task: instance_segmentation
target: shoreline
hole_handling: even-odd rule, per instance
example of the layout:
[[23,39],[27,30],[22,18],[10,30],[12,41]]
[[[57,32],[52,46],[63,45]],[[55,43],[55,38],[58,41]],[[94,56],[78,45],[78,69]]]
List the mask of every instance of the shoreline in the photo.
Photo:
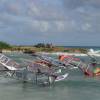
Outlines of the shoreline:
[[[57,55],[57,56],[61,55],[65,55],[78,56],[89,56],[87,55],[93,56],[100,57],[100,53],[96,53],[88,52],[87,54],[83,53],[78,53],[72,52],[74,53],[62,52],[44,52],[40,51],[42,52],[34,52],[38,54],[49,55]],[[1,53],[6,53],[10,54],[15,53],[23,53],[24,55],[24,52],[22,51],[15,51],[5,50]],[[28,54],[28,53],[27,52],[27,54]],[[32,54],[32,53],[31,52],[31,54]]]
[[[88,54],[79,53],[71,53],[59,52],[48,53],[46,52],[38,52],[39,54],[48,55],[57,55],[57,56],[61,55],[65,55],[78,56],[88,56]],[[89,54],[91,56],[93,56],[100,57],[100,54],[90,53]]]

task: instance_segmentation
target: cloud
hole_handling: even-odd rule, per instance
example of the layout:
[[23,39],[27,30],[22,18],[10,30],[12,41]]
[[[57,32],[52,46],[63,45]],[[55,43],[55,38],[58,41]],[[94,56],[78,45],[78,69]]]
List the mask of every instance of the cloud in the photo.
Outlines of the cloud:
[[66,7],[68,9],[75,9],[79,7],[88,6],[92,6],[94,8],[100,8],[100,0],[63,0],[64,7]]
[[[62,42],[63,45],[63,43],[66,44],[78,44],[79,41],[84,44],[85,43],[83,39],[83,36],[91,45],[92,38],[89,39],[91,41],[88,41],[88,37],[91,35],[94,36],[95,33],[97,37],[98,38],[100,31],[100,19],[99,21],[100,15],[100,1],[98,0],[8,0],[1,0],[0,3],[0,33],[2,34],[0,37],[1,40],[6,40],[10,42],[10,43],[29,43],[43,41],[58,43]],[[7,38],[6,35],[9,34],[9,35]],[[25,39],[22,40],[23,36]],[[16,40],[20,40],[16,42],[15,42]],[[79,39],[79,40],[77,39],[78,37]],[[97,42],[95,41],[94,41],[95,43]]]

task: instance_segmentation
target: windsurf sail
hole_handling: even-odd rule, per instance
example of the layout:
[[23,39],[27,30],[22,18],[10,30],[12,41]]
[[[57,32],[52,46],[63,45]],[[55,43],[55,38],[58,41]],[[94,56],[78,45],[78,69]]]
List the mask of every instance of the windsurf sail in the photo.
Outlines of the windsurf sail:
[[[79,65],[81,61],[80,59],[72,56],[67,55],[69,56],[64,55],[60,55],[59,58],[59,60],[63,62],[66,66],[71,66],[71,69],[75,68],[75,69],[78,68]],[[73,68],[72,67],[73,65]]]
[[3,66],[9,70],[18,70],[19,68],[19,64],[17,63],[13,60],[6,56],[2,54],[0,54],[0,62]]

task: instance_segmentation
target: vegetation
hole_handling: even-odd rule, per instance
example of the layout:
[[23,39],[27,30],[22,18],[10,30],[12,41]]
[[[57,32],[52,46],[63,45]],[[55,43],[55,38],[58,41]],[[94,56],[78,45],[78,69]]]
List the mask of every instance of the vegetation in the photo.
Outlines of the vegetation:
[[39,48],[52,48],[52,44],[47,43],[49,44],[39,43],[35,45],[34,46],[34,47]]
[[0,45],[0,51],[4,50],[17,51],[21,51],[25,53],[29,53],[42,52],[61,52],[74,53],[72,52],[77,53],[87,53],[87,49],[83,48],[66,48],[58,46],[52,46],[54,45],[47,43],[49,44],[39,43],[33,46],[12,46],[9,44],[5,42],[2,42],[1,40]]
[[11,45],[8,44],[8,43],[0,41],[0,47],[1,51],[3,49],[11,49],[12,48]]
[[65,47],[64,52],[66,52],[73,53],[71,52],[80,53],[87,53],[87,49],[83,48],[66,48]]

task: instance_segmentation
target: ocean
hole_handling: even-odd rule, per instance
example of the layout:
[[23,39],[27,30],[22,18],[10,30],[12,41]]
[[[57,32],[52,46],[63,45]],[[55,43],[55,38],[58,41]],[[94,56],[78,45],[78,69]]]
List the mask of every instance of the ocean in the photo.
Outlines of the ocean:
[[100,50],[100,46],[63,46],[61,47],[70,48],[83,48],[96,50]]
[[[12,79],[10,78],[0,77],[0,100],[100,100],[100,77],[85,77],[82,72],[78,69],[74,69],[69,72],[69,76],[66,80],[56,83],[54,84],[56,85],[47,86],[41,85],[37,85],[30,83],[24,83],[18,80]],[[14,54],[6,54],[6,55],[20,63],[22,63],[22,61],[26,59],[31,60],[35,59],[34,58],[28,55],[16,53],[12,53]],[[82,59],[87,59],[85,58],[84,58]]]

